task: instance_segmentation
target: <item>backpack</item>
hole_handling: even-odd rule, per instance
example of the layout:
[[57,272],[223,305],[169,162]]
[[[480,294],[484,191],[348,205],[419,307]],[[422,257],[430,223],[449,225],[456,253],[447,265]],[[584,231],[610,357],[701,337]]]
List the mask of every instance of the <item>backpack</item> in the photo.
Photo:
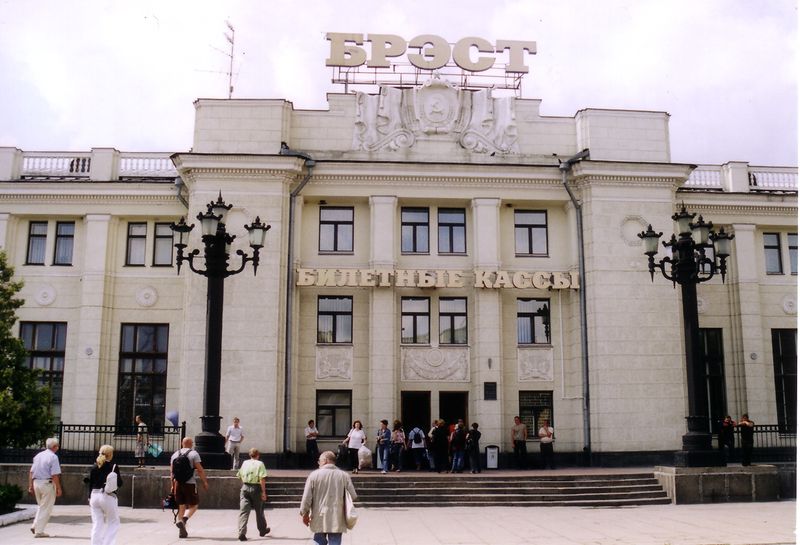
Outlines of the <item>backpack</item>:
[[172,468],[173,478],[180,483],[187,483],[194,475],[194,469],[188,455],[190,451],[187,450],[185,453],[180,451],[177,457],[172,461]]
[[422,433],[420,430],[411,430],[414,435],[413,439],[413,443],[418,445],[422,443],[423,442]]

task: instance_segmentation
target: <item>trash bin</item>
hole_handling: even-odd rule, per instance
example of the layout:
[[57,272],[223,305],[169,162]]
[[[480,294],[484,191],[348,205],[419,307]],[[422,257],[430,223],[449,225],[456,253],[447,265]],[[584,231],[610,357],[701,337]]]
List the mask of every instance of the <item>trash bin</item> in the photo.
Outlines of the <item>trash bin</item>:
[[498,469],[499,447],[495,445],[488,445],[485,447],[486,461],[486,469]]

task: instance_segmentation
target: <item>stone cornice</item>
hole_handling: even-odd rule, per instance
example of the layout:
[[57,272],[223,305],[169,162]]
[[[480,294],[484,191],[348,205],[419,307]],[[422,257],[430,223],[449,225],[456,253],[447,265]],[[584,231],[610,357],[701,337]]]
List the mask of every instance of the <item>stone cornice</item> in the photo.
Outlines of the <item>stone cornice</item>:
[[720,214],[733,215],[741,217],[754,216],[797,216],[798,212],[797,206],[776,205],[771,207],[769,204],[731,204],[711,203],[693,200],[691,203],[691,212],[702,213],[709,218],[714,214]]
[[332,185],[353,186],[370,185],[395,187],[401,185],[405,187],[434,186],[444,189],[451,187],[496,186],[526,186],[537,185],[554,187],[560,185],[560,178],[508,178],[492,176],[481,177],[471,176],[452,176],[445,179],[440,175],[406,175],[376,176],[359,174],[355,175],[345,175],[315,174],[312,178],[312,182],[318,185],[328,184]]
[[96,203],[100,202],[117,203],[160,203],[181,205],[176,195],[156,194],[143,194],[133,193],[115,194],[59,193],[28,193],[0,193],[0,201],[7,202],[23,202],[27,201],[63,203]]

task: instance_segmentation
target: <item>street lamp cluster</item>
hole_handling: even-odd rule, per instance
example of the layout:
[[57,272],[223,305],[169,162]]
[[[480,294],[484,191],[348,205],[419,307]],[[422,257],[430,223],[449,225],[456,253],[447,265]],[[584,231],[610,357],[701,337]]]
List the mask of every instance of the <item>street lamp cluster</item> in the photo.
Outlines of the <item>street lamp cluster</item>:
[[676,453],[675,465],[688,467],[724,465],[718,451],[712,449],[708,413],[708,395],[706,385],[706,368],[701,350],[700,333],[697,305],[697,284],[707,281],[719,274],[724,282],[727,269],[726,260],[731,254],[731,241],[735,236],[725,232],[723,227],[716,233],[711,222],[706,223],[701,216],[693,223],[696,214],[688,212],[683,204],[680,211],[672,216],[679,235],[673,234],[670,240],[662,243],[664,247],[671,249],[671,254],[656,262],[654,257],[658,252],[658,242],[663,233],[656,233],[650,224],[647,230],[637,235],[644,243],[652,281],[657,268],[666,279],[681,286],[688,397],[687,433],[682,437],[682,450]]
[[249,233],[249,244],[253,252],[251,257],[240,249],[235,252],[242,260],[236,269],[228,269],[232,243],[237,236],[228,233],[226,226],[226,216],[232,205],[225,203],[220,192],[218,199],[209,203],[206,212],[196,215],[201,225],[201,238],[204,248],[203,259],[205,263],[205,269],[198,268],[194,262],[201,252],[198,248],[185,253],[189,236],[195,224],[188,225],[182,217],[177,224],[171,224],[171,228],[178,236],[178,241],[174,244],[177,251],[177,268],[179,273],[183,262],[187,262],[192,271],[207,278],[206,348],[203,416],[201,416],[202,432],[195,437],[196,448],[201,455],[205,467],[221,469],[230,467],[230,460],[224,449],[225,438],[220,434],[220,395],[222,336],[224,292],[224,279],[243,271],[248,262],[252,262],[254,276],[259,264],[259,253],[264,244],[266,233],[272,226],[261,223],[259,216],[252,224],[243,226]]

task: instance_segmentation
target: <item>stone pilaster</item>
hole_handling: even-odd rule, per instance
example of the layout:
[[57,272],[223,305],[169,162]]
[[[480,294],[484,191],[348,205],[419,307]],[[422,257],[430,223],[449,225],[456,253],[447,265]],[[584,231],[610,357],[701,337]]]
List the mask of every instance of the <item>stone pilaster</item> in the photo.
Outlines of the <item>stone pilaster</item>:
[[733,271],[730,288],[736,308],[732,313],[739,326],[732,329],[740,334],[733,340],[733,362],[734,375],[732,379],[736,388],[736,397],[735,406],[729,403],[729,412],[736,413],[748,412],[751,418],[758,422],[774,422],[774,387],[768,383],[765,370],[770,362],[771,352],[764,353],[769,341],[763,339],[762,304],[759,283],[759,272],[764,263],[754,257],[760,255],[755,224],[733,224],[732,228],[735,235],[734,246],[729,267]]
[[100,416],[101,406],[112,389],[111,382],[115,376],[117,360],[108,344],[110,336],[106,301],[111,282],[106,273],[109,248],[115,245],[109,245],[111,216],[107,214],[86,214],[85,219],[85,248],[80,288],[80,311],[77,323],[77,336],[74,369],[65,375],[62,415],[62,421],[73,423],[108,423]]
[[[396,368],[398,340],[397,335],[395,294],[393,288],[376,288],[371,290],[369,301],[370,306],[369,363],[369,422],[364,425],[371,430],[375,422],[384,418],[391,419],[392,415],[399,414],[399,400],[397,382],[399,374]],[[396,262],[394,253],[397,229],[395,222],[397,200],[396,196],[370,196],[370,226],[371,238],[370,247],[371,267],[377,269],[383,268],[394,269]]]

